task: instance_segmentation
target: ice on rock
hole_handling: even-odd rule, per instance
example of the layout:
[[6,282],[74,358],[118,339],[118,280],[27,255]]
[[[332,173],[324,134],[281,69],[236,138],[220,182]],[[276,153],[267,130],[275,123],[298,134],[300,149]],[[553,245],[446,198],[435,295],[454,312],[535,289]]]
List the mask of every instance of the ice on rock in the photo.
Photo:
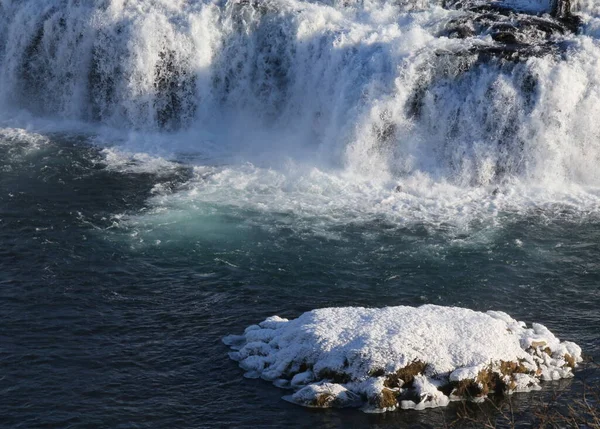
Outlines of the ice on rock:
[[314,379],[314,375],[312,371],[306,371],[294,375],[290,383],[291,383],[292,388],[293,387],[303,386],[313,381]]
[[366,411],[379,412],[402,408],[420,409],[445,406],[452,400],[463,399],[480,400],[493,391],[508,393],[538,390],[540,381],[572,377],[574,368],[581,360],[581,349],[574,343],[562,342],[544,326],[536,323],[529,327],[502,312],[492,311],[484,313],[462,308],[425,305],[417,308],[404,306],[377,309],[353,307],[319,309],[307,312],[292,321],[274,316],[246,329],[243,336],[229,336],[222,340],[234,350],[230,355],[246,372],[245,377],[259,377],[273,382],[277,386],[294,390],[286,399],[297,404],[312,407],[362,407]]
[[355,406],[360,404],[360,397],[356,394],[342,385],[334,383],[323,382],[315,384],[311,384],[299,390],[291,396],[284,397],[291,402],[310,407],[318,407],[322,408]]
[[439,390],[437,386],[430,381],[429,378],[423,375],[415,376],[413,386],[416,395],[415,400],[401,400],[401,408],[406,409],[413,409],[420,410],[430,408],[445,406],[450,402],[449,398],[443,392]]

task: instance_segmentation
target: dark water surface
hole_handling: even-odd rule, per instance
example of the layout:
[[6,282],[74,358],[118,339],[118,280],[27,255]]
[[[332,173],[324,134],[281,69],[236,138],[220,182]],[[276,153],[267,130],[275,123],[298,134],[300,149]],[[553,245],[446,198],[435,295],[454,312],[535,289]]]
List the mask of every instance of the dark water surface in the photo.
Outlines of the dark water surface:
[[[316,307],[350,305],[374,306],[436,304],[462,306],[478,310],[504,310],[517,319],[543,323],[562,339],[576,341],[587,355],[600,361],[600,218],[591,215],[555,212],[500,217],[488,238],[477,245],[465,237],[446,238],[442,226],[415,225],[399,228],[383,220],[334,227],[338,240],[284,226],[289,219],[272,229],[260,225],[260,213],[216,206],[203,220],[204,228],[195,233],[186,230],[178,235],[169,230],[140,231],[114,217],[119,214],[143,214],[156,182],[174,185],[187,181],[191,171],[183,165],[164,174],[110,170],[98,150],[78,137],[52,136],[52,141],[34,149],[18,140],[0,143],[0,427],[336,427],[343,426],[408,427],[438,427],[453,419],[456,403],[445,410],[401,411],[372,416],[355,410],[310,410],[282,401],[282,391],[264,381],[244,379],[235,362],[229,360],[221,338],[275,314],[291,318]],[[581,380],[599,382],[600,372],[589,367],[578,372],[574,380],[546,384],[545,391],[566,390],[564,401],[576,395]],[[518,409],[528,409],[535,394],[515,394],[514,401]]]

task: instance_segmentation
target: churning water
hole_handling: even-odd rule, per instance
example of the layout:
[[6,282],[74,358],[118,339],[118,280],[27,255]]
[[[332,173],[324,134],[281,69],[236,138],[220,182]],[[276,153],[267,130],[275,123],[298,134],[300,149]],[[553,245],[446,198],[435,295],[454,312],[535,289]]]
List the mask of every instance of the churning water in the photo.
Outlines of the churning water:
[[[281,392],[262,381],[244,380],[219,339],[273,314],[292,317],[312,308],[336,305],[378,306],[429,303],[506,311],[517,319],[541,322],[562,338],[577,342],[590,357],[600,358],[600,5],[594,0],[571,2],[577,19],[568,14],[549,17],[554,5],[543,0],[494,2],[414,0],[213,0],[0,0],[0,360],[0,412],[7,427],[252,427],[365,425],[438,427],[449,411],[397,412],[374,416],[346,410],[305,410],[280,400]],[[574,382],[548,386],[575,395],[577,382],[599,382],[599,371],[589,368],[579,371]],[[532,395],[515,395],[519,406],[527,410]]]

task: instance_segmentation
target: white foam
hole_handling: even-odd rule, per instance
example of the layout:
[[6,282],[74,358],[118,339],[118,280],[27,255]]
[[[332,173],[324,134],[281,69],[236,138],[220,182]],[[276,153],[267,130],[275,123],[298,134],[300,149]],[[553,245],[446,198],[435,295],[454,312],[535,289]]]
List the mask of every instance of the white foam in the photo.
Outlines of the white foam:
[[162,157],[152,156],[147,153],[130,153],[118,149],[114,147],[101,149],[102,160],[101,162],[106,165],[106,169],[110,171],[114,171],[122,173],[143,174],[152,174],[160,176],[167,175],[182,167],[181,165]]
[[6,172],[14,169],[18,163],[25,161],[28,157],[33,156],[48,145],[50,141],[46,136],[33,132],[18,128],[6,128],[0,127],[0,148],[4,157],[0,171]]
[[17,144],[24,145],[32,149],[37,149],[49,142],[49,140],[46,136],[20,128],[0,128],[0,145],[15,145]]
[[[309,233],[339,240],[339,226],[366,224],[383,221],[398,228],[426,225],[432,234],[441,233],[451,239],[460,236],[476,243],[493,238],[489,236],[502,220],[535,213],[540,220],[551,220],[559,216],[563,221],[579,222],[585,217],[594,217],[600,207],[600,190],[573,185],[546,188],[529,186],[517,181],[498,187],[462,187],[443,181],[436,181],[424,174],[416,174],[403,180],[375,181],[342,172],[329,171],[291,162],[284,169],[262,168],[252,164],[217,167],[195,167],[191,180],[174,189],[163,190],[159,187],[149,202],[150,209],[142,214],[123,218],[124,225],[136,229],[150,229],[160,237],[174,238],[182,231],[191,231],[203,224],[206,215],[214,212],[214,207],[225,213],[237,214],[241,223],[262,228],[291,228],[300,233]],[[396,186],[401,186],[401,192],[396,191]]]
[[[325,407],[365,405],[367,410],[392,409],[396,407],[420,409],[447,405],[459,392],[460,382],[468,381],[481,388],[478,397],[487,395],[480,373],[497,374],[507,393],[537,389],[540,381],[572,377],[571,363],[581,362],[581,350],[575,343],[559,341],[546,327],[534,323],[531,328],[504,313],[492,311],[483,313],[461,308],[426,305],[421,307],[391,307],[376,309],[354,307],[318,309],[308,312],[293,320],[274,317],[246,329],[243,336],[226,337],[223,342],[234,347],[230,356],[248,373],[297,391],[287,399],[301,405]],[[416,363],[426,364],[412,380],[398,371]],[[443,393],[442,386],[454,386],[453,394]],[[396,372],[401,379],[393,384],[392,377]],[[501,365],[514,364],[511,371]]]
[[[582,12],[585,24],[582,33],[555,37],[554,42],[568,48],[558,54],[526,59],[518,64],[470,64],[461,54],[476,46],[494,44],[488,35],[455,39],[444,36],[445,25],[468,12],[442,9],[440,1],[321,1],[277,0],[254,2],[108,0],[102,4],[50,0],[41,8],[38,1],[0,2],[0,112],[16,114],[15,123],[29,123],[35,115],[50,115],[55,130],[64,122],[77,129],[94,122],[89,132],[102,135],[94,142],[110,148],[103,151],[110,170],[142,173],[171,171],[177,161],[196,165],[195,177],[172,193],[157,189],[149,212],[129,222],[168,224],[169,211],[187,211],[190,218],[208,204],[274,214],[292,214],[320,234],[333,234],[327,225],[384,218],[401,226],[420,223],[466,227],[474,220],[494,221],[500,215],[541,209],[551,215],[562,207],[582,215],[598,210],[600,198],[600,147],[598,143],[600,107],[600,57],[598,9],[594,1],[578,0],[574,6]],[[542,12],[549,1],[506,0],[513,8],[526,5]],[[410,101],[424,89],[418,118],[409,111]],[[171,69],[178,70],[166,81],[158,79]],[[176,113],[168,120],[169,107]]]

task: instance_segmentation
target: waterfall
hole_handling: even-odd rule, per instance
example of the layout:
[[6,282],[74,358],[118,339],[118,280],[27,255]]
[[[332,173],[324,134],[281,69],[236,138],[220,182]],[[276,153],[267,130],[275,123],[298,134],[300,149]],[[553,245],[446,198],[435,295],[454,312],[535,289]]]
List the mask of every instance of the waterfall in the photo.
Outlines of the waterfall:
[[397,178],[419,171],[465,186],[500,183],[507,179],[572,182],[600,186],[600,121],[600,11],[594,1],[507,0],[503,1],[349,0],[212,0],[46,0],[0,0],[0,104],[2,111],[25,110],[39,116],[102,124],[119,129],[165,133],[209,129],[212,124],[246,133],[275,131],[290,138],[273,142],[281,151],[292,144],[320,154],[335,164],[367,176],[384,174]]

